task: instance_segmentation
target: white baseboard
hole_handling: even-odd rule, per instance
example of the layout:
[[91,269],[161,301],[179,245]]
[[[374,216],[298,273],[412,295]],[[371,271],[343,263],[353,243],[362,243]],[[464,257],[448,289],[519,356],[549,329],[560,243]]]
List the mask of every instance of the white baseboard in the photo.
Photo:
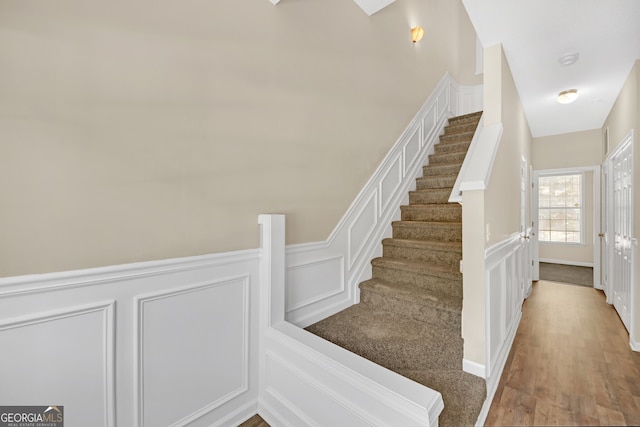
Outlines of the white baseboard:
[[485,365],[465,359],[463,359],[463,371],[477,376],[486,379],[486,369]]
[[594,266],[593,262],[586,262],[574,261],[560,260],[554,259],[540,258],[539,261],[545,263],[546,263],[569,265],[587,267],[594,267]]
[[631,349],[636,352],[640,352],[640,342],[638,342],[634,340],[630,336],[630,343],[629,341],[630,347]]

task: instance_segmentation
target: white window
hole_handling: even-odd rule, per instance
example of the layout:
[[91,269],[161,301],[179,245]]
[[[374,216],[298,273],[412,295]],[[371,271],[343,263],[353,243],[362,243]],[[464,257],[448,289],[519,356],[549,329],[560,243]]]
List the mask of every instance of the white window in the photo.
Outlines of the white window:
[[583,207],[584,177],[582,173],[572,173],[570,174],[540,175],[538,179],[538,219],[539,223],[538,232],[539,242],[575,244],[584,244],[584,211]]

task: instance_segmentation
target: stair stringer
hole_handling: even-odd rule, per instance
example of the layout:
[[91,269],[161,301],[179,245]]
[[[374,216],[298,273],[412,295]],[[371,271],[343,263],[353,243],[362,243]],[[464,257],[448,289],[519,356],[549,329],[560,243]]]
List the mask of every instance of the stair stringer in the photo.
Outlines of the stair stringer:
[[381,240],[391,236],[391,223],[400,217],[399,205],[408,203],[408,193],[415,188],[417,178],[422,175],[422,166],[426,164],[449,118],[459,114],[459,85],[448,72],[443,77],[351,205],[326,241],[287,246],[286,252],[287,269],[286,276],[286,320],[301,327],[307,326],[359,302],[359,283],[372,277],[370,260],[382,254]]

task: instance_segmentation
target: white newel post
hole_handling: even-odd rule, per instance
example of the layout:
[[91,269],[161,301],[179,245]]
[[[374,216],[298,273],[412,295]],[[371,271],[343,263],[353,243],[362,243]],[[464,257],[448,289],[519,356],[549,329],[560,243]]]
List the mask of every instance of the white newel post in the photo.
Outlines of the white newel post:
[[269,327],[284,321],[285,305],[285,216],[278,214],[261,214],[258,221],[261,226],[260,284],[260,328],[262,332]]

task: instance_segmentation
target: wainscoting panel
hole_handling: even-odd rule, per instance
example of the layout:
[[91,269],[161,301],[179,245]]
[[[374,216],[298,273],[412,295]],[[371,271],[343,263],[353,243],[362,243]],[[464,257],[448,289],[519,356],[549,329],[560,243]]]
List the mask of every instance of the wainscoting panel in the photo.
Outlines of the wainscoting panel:
[[401,184],[403,175],[402,168],[402,155],[397,155],[396,159],[392,161],[392,163],[387,172],[383,177],[380,184],[380,212],[384,211],[388,209],[389,205],[393,200],[393,197]]
[[258,404],[258,303],[260,250],[247,251],[106,267],[84,270],[0,279],[0,340],[3,350],[0,354],[0,401],[20,405],[60,405],[65,407],[65,418],[69,426],[151,426],[172,424],[186,426],[236,425],[256,412]]
[[113,316],[114,312],[114,300],[91,305],[67,307],[48,312],[37,312],[18,318],[0,320],[0,340],[2,344],[0,402],[15,405],[60,405],[66,407],[65,416],[68,425],[80,425],[115,426],[115,415],[114,376],[115,372]]
[[[144,426],[175,424],[185,425],[201,417],[248,390],[249,304],[249,276],[170,290],[137,297],[137,354],[140,424]],[[188,363],[176,365],[175,361],[188,356]]]
[[293,311],[300,310],[317,302],[334,296],[344,292],[345,288],[344,277],[344,258],[339,256],[322,260],[318,260],[300,265],[287,268],[286,279],[287,277],[286,301],[287,313]]
[[349,226],[347,238],[348,242],[349,268],[351,269],[354,263],[358,258],[374,230],[379,216],[377,206],[377,192],[373,192],[365,202],[356,216],[355,221]]
[[[529,252],[530,241],[524,238],[517,232],[509,238],[485,250],[485,291],[486,305],[485,309],[486,341],[486,365],[482,366],[465,360],[465,371],[484,376],[487,381],[487,398],[478,419],[479,426],[484,423],[494,396],[522,315],[522,304],[531,286],[531,270],[525,267],[530,265]],[[525,235],[530,235],[530,228]]]

